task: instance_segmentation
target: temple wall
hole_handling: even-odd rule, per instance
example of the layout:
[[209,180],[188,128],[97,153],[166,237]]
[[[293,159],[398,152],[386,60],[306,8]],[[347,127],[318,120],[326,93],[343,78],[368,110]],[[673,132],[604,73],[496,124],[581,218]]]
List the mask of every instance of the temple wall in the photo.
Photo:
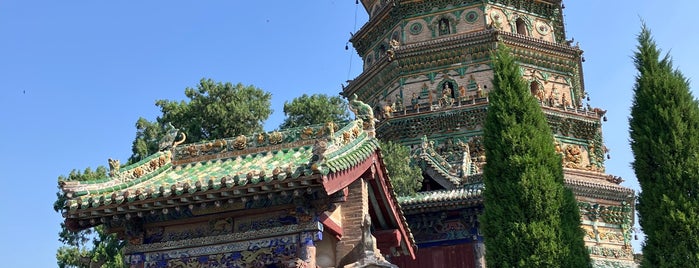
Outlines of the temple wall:
[[[323,239],[323,227],[311,214],[311,210],[302,208],[290,208],[268,211],[257,214],[239,215],[228,213],[222,213],[199,217],[193,217],[172,221],[144,224],[140,227],[133,223],[126,227],[125,234],[129,243],[125,248],[125,262],[132,267],[238,267],[274,265],[278,267],[294,267],[297,262],[315,263],[315,243]],[[324,250],[334,245],[325,243]]]
[[417,258],[413,260],[405,256],[391,258],[391,262],[402,268],[420,268],[424,267],[439,268],[476,268],[474,250],[474,246],[470,243],[465,244],[449,245],[434,247],[420,248],[417,253]]
[[344,228],[344,234],[338,243],[336,248],[337,252],[336,255],[338,267],[341,267],[354,261],[360,258],[363,250],[361,247],[362,231],[361,226],[365,215],[369,215],[368,198],[368,191],[366,183],[363,179],[358,179],[348,186],[349,193],[346,201],[340,204],[343,214],[342,221],[342,226],[351,226],[355,228]]

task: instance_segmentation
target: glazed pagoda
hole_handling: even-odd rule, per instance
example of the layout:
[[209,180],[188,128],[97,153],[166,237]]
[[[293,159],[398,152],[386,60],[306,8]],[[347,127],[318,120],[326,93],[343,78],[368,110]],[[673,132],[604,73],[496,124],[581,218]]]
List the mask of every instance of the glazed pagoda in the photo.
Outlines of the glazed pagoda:
[[478,219],[484,209],[482,195],[482,168],[487,161],[483,147],[482,128],[488,105],[488,93],[492,88],[491,52],[499,43],[508,46],[519,63],[522,77],[527,81],[532,95],[537,98],[551,128],[556,150],[562,155],[566,185],[573,190],[579,203],[582,225],[587,234],[585,240],[595,267],[634,267],[631,243],[635,199],[633,190],[620,185],[621,178],[606,174],[604,162],[607,151],[603,141],[601,128],[606,110],[589,107],[583,77],[581,48],[566,39],[561,0],[461,0],[406,1],[361,0],[370,20],[350,39],[364,63],[364,72],[345,87],[342,94],[346,96],[357,95],[359,99],[371,105],[380,121],[377,125],[377,137],[383,140],[397,141],[413,149],[413,163],[421,166],[425,180],[422,191],[414,196],[399,199],[419,249],[415,260],[399,257],[391,259],[401,267],[485,267],[484,250]]

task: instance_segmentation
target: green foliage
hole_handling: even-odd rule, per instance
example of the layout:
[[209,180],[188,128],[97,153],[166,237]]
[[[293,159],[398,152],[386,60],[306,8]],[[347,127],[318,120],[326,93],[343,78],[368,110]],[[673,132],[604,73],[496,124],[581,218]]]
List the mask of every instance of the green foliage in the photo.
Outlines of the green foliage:
[[107,233],[101,225],[93,229],[96,229],[97,237],[93,241],[94,244],[90,255],[92,263],[99,263],[101,268],[108,268],[125,267],[124,260],[121,250],[125,245],[127,243],[118,239],[116,235]]
[[263,123],[272,112],[270,106],[271,94],[253,86],[245,86],[238,84],[216,82],[210,79],[202,79],[196,88],[185,88],[185,94],[189,102],[182,101],[158,100],[155,104],[161,108],[162,114],[157,120],[162,126],[169,123],[186,133],[188,143],[240,135],[249,135],[263,130]]
[[73,245],[67,244],[59,248],[56,255],[58,267],[99,267],[108,268],[125,267],[121,250],[126,243],[119,240],[115,234],[107,234],[101,227],[91,228],[77,233],[89,234],[93,239],[93,243],[92,247],[87,248],[86,242],[90,240],[86,238],[79,244]]
[[[486,152],[487,163],[484,168],[484,203],[485,209],[482,221],[483,231],[487,250],[486,261],[489,267],[589,267],[589,258],[583,244],[583,235],[579,219],[579,212],[572,193],[564,186],[562,166],[560,156],[555,153],[551,131],[539,106],[519,74],[519,68],[507,48],[500,44],[499,48],[494,54],[494,68],[493,90],[489,95],[490,104],[484,127],[484,144]],[[584,253],[582,256],[572,255]]]
[[140,117],[135,125],[137,130],[135,139],[132,144],[132,154],[127,164],[135,163],[155,153],[159,150],[158,145],[159,140],[163,137],[164,133],[162,125],[156,122],[152,122],[142,117]]
[[[101,227],[91,228],[75,232],[67,229],[64,223],[61,223],[61,231],[59,234],[59,239],[64,245],[59,248],[56,255],[58,267],[94,267],[94,265],[101,267],[124,267],[121,249],[124,244],[117,239],[115,234],[107,234]],[[95,171],[87,167],[83,172],[76,170],[72,170],[68,176],[60,176],[58,181],[90,181],[105,178],[107,175],[107,169],[103,166],[99,166]],[[59,190],[57,193],[57,199],[53,205],[55,211],[61,213],[64,207],[65,197]],[[88,245],[91,240],[93,245]]]
[[561,232],[561,237],[564,249],[567,250],[567,254],[561,261],[560,267],[591,267],[591,260],[586,246],[584,241],[585,231],[580,227],[581,223],[581,217],[577,201],[574,194],[570,189],[564,188],[561,210]]
[[382,150],[383,161],[386,166],[393,188],[397,195],[402,196],[410,195],[416,193],[421,187],[423,179],[421,170],[419,167],[410,165],[410,152],[409,148],[398,143],[394,143],[391,141],[386,142],[381,142],[380,146]]
[[302,96],[295,98],[290,102],[285,102],[283,110],[286,117],[279,127],[281,129],[305,126],[330,122],[337,122],[349,120],[349,114],[347,108],[347,102],[342,98],[338,96],[330,97],[324,94],[314,94],[310,96],[303,94]]
[[168,123],[186,133],[186,142],[191,143],[199,141],[231,137],[239,135],[249,135],[253,133],[262,131],[264,121],[268,118],[272,111],[270,107],[271,94],[253,86],[245,86],[238,84],[216,82],[210,79],[202,79],[196,88],[185,88],[185,95],[190,101],[186,101],[157,100],[155,105],[161,107],[162,115],[154,122],[140,117],[136,123],[136,136],[132,145],[132,154],[128,162],[129,164],[137,162],[159,151],[159,141],[166,133],[165,129]]
[[82,264],[82,260],[86,258],[89,254],[89,251],[75,247],[69,246],[61,246],[58,250],[56,255],[58,267],[62,268],[73,267],[86,267]]
[[[210,79],[202,79],[195,89],[186,87],[185,95],[189,98],[189,102],[181,101],[158,100],[155,104],[161,108],[162,114],[154,123],[141,117],[136,123],[136,136],[132,145],[132,154],[127,164],[135,163],[159,151],[159,142],[166,133],[165,126],[170,123],[186,133],[188,143],[204,140],[246,135],[262,131],[262,125],[272,112],[270,108],[271,94],[255,87],[216,82]],[[115,234],[108,234],[100,227],[74,232],[67,229],[62,222],[58,240],[65,244],[58,249],[56,257],[59,267],[124,267],[121,249],[124,244],[116,238]],[[83,172],[74,170],[67,176],[59,176],[58,181],[89,181],[107,177],[107,169],[102,166],[93,171],[89,167]],[[62,212],[65,201],[65,195],[59,190],[54,206],[55,211]]]
[[634,98],[631,110],[630,127],[631,147],[635,158],[632,165],[642,190],[638,198],[639,222],[646,236],[643,252],[642,267],[699,267],[699,108],[689,89],[689,84],[686,78],[672,66],[672,61],[667,54],[661,57],[661,51],[657,48],[649,30],[644,25],[637,39],[639,43],[634,56],[634,62],[638,72],[634,88]]

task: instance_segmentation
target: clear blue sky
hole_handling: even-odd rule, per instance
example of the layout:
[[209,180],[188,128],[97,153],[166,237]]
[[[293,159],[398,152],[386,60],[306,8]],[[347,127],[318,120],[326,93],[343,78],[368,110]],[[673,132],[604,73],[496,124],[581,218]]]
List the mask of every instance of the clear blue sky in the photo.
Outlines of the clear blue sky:
[[[274,113],[265,125],[268,130],[274,129],[283,120],[282,103],[304,93],[338,94],[341,83],[358,75],[362,64],[352,49],[343,49],[350,35],[368,19],[360,5],[355,28],[355,5],[353,0],[283,1],[168,1],[40,1],[0,0],[0,143],[0,181],[4,190],[0,197],[0,257],[5,267],[54,267],[60,216],[52,210],[58,176],[76,169],[106,165],[108,158],[128,159],[135,130],[134,125],[139,115],[152,120],[160,113],[153,103],[158,99],[182,100],[184,87],[194,86],[202,77],[254,85],[272,93]],[[637,188],[635,176],[629,165],[632,157],[628,144],[628,117],[635,71],[631,58],[642,17],[652,30],[659,45],[673,56],[675,64],[692,80],[699,76],[699,60],[694,46],[699,43],[693,18],[699,5],[695,0],[671,1],[612,1],[564,1],[568,38],[575,38],[585,52],[584,72],[586,88],[591,95],[593,105],[607,109],[609,121],[604,124],[604,136],[613,158],[607,162],[607,172],[624,177],[626,186]]]

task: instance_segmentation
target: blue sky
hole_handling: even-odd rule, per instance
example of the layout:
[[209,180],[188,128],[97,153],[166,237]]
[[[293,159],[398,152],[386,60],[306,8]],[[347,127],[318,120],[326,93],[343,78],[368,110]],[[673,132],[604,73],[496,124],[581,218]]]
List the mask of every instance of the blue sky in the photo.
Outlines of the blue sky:
[[[60,216],[52,210],[58,176],[76,169],[106,165],[108,158],[128,159],[135,130],[134,125],[139,116],[153,120],[160,113],[154,103],[158,99],[184,99],[183,88],[194,86],[202,78],[250,84],[271,92],[274,113],[265,125],[267,131],[276,128],[283,118],[282,103],[304,93],[338,94],[341,83],[361,73],[361,63],[352,49],[343,49],[350,35],[368,19],[360,4],[355,27],[355,4],[353,0],[279,1],[261,3],[256,1],[32,1],[0,0],[0,143],[0,181],[5,189],[0,196],[0,256],[5,267],[54,267]],[[631,60],[642,18],[651,28],[660,47],[671,52],[675,63],[691,81],[694,89],[699,71],[699,63],[694,45],[699,43],[692,20],[699,4],[692,0],[675,1],[627,0],[609,1],[591,0],[587,1],[564,1],[567,36],[579,42],[586,59],[584,65],[585,85],[592,98],[592,105],[609,110],[604,135],[612,157],[607,163],[607,172],[624,177],[626,186],[637,188],[635,176],[629,165],[632,157],[628,144],[628,119],[635,70]]]

